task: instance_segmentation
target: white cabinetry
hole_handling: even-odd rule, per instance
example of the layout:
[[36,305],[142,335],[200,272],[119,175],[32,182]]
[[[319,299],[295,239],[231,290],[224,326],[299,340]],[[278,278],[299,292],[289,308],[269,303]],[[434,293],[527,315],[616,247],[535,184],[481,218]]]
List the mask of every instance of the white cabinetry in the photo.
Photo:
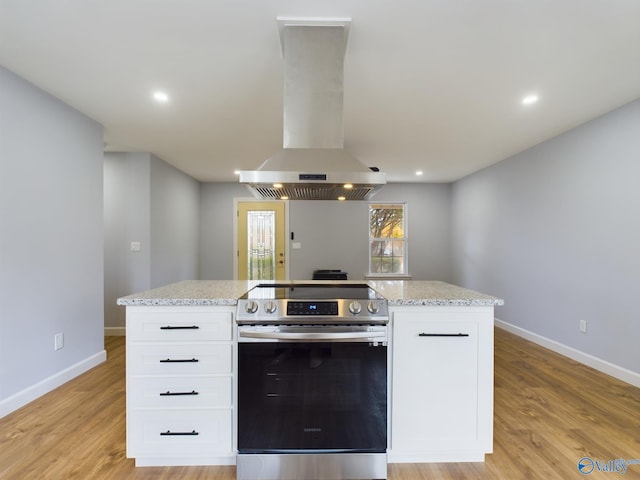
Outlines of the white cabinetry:
[[127,456],[136,459],[136,465],[187,465],[232,464],[236,461],[233,443],[233,399],[234,379],[233,307],[147,307],[127,306],[127,359]]
[[484,453],[492,453],[493,389],[493,307],[421,307],[393,307],[392,312],[392,370],[390,462],[484,461]]

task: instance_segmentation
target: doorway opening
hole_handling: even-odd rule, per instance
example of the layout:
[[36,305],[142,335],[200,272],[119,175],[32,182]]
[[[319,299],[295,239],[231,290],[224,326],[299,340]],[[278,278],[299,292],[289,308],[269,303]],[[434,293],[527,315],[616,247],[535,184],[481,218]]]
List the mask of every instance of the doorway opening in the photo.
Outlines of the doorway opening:
[[286,223],[285,211],[286,201],[237,201],[237,253],[236,278],[240,280],[285,280],[287,276],[286,249]]

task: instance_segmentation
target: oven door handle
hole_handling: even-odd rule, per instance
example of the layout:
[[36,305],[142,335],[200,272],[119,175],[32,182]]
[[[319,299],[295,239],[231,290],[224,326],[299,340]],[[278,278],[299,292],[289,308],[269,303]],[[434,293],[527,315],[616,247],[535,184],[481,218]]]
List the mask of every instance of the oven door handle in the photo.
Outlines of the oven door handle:
[[294,341],[359,341],[363,342],[386,337],[386,332],[382,331],[378,331],[370,332],[366,331],[350,332],[276,332],[270,331],[270,332],[251,330],[243,330],[239,332],[239,337],[260,339],[269,340]]

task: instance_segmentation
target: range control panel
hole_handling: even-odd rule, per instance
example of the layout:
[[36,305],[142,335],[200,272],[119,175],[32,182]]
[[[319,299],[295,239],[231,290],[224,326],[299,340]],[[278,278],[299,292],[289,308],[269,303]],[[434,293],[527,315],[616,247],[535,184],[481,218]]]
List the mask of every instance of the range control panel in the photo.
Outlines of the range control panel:
[[389,320],[387,299],[344,299],[326,300],[254,299],[238,299],[236,318],[238,324],[333,324],[347,323],[352,324],[387,324]]
[[338,315],[338,301],[288,301],[286,314],[287,316],[308,315],[323,315],[334,316]]

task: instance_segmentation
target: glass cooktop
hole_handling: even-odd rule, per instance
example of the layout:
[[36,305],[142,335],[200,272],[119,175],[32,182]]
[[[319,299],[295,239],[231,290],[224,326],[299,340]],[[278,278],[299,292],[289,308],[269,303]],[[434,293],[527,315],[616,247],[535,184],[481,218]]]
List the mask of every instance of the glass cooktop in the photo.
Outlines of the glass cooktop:
[[272,284],[259,284],[240,297],[242,299],[313,299],[317,300],[330,299],[370,299],[383,298],[366,284],[315,284],[293,283],[274,283]]

